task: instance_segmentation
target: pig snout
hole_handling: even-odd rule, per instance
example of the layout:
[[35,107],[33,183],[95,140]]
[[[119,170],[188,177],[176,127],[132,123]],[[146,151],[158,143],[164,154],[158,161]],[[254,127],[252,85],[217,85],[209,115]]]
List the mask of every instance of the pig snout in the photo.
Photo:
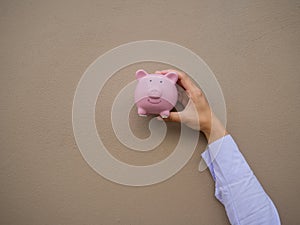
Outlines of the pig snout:
[[151,89],[148,91],[148,95],[151,99],[152,98],[156,99],[161,97],[162,93],[159,89]]

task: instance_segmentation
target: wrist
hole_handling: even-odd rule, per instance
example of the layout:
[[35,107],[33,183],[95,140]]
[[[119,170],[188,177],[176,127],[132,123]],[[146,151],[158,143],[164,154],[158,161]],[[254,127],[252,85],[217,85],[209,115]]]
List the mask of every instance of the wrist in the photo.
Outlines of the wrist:
[[201,130],[204,134],[209,144],[215,141],[228,134],[228,133],[223,125],[219,119],[212,113],[211,118],[207,123],[203,124]]

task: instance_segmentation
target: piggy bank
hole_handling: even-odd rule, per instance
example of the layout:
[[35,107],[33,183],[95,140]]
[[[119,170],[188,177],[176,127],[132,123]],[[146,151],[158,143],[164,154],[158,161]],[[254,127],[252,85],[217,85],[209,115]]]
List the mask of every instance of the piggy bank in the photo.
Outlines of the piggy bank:
[[176,104],[178,96],[178,92],[176,87],[176,83],[178,79],[178,74],[174,72],[170,72],[164,75],[158,74],[149,74],[143,70],[138,70],[136,73],[136,78],[138,81],[135,91],[135,102],[140,116],[146,116],[150,114],[159,114],[163,118],[169,117],[170,111]]

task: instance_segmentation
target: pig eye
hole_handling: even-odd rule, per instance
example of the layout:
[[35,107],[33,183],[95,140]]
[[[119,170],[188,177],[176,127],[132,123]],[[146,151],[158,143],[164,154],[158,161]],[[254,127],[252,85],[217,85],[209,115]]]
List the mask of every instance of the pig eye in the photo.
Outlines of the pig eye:
[[152,82],[152,80],[148,80],[151,82]]
[[163,81],[160,81],[160,83],[163,83]]

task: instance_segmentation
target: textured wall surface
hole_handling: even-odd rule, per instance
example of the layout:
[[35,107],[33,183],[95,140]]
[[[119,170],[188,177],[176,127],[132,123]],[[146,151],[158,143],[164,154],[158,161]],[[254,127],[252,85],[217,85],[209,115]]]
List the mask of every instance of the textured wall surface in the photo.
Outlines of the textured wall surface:
[[[99,1],[95,0],[79,1],[54,0],[50,1],[27,1],[1,0],[0,5],[0,104],[0,225],[60,224],[69,225],[115,225],[206,224],[229,224],[223,207],[214,197],[214,184],[208,170],[201,173],[197,171],[201,153],[207,144],[201,135],[198,149],[185,167],[168,181],[146,187],[131,187],[115,184],[103,178],[93,171],[83,159],[76,145],[73,134],[71,117],[73,96],[78,82],[88,65],[100,55],[114,47],[135,40],[156,39],[174,42],[189,48],[203,58],[214,72],[223,90],[226,101],[228,114],[228,131],[232,134],[251,167],[277,207],[283,224],[300,224],[299,207],[300,186],[299,177],[300,143],[299,128],[300,100],[299,96],[300,84],[300,4],[296,1],[217,1],[213,0],[199,1],[134,1]],[[112,154],[124,161],[134,164],[150,164],[158,161],[169,155],[179,134],[177,124],[170,124],[166,139],[155,151],[143,154],[129,151],[114,137],[110,122],[110,108],[114,97],[123,86],[134,79],[134,71],[141,67],[151,71],[169,66],[155,63],[143,63],[130,66],[119,71],[108,81],[98,99],[96,110],[96,122],[104,143],[112,150]],[[146,121],[133,114],[130,118],[133,132],[141,138],[149,135]]]

